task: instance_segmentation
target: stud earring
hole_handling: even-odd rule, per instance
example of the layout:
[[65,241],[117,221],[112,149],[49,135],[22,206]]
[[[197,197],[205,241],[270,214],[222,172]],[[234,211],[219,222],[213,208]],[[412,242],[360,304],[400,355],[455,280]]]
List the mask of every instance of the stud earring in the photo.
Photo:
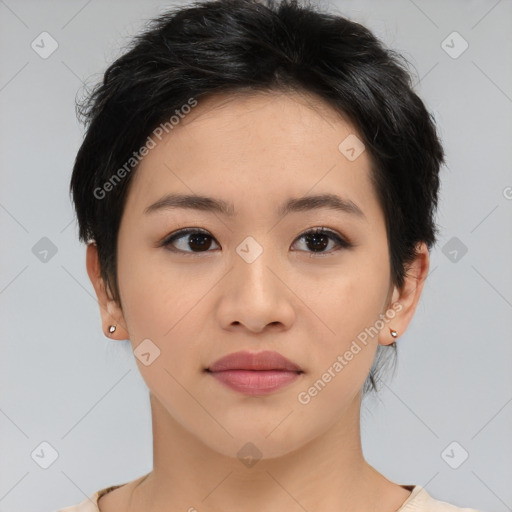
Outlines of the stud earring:
[[111,334],[115,332],[116,328],[116,326],[114,325],[110,325],[109,329],[109,333],[111,333]]
[[393,338],[397,338],[397,331],[394,330],[390,328],[390,333]]

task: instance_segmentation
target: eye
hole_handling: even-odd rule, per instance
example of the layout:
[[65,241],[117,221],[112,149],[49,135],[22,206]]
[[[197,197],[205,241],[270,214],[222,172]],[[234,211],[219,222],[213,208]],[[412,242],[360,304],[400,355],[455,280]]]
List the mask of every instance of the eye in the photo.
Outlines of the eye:
[[[188,228],[179,231],[166,238],[161,244],[174,252],[187,252],[191,253],[198,252],[207,252],[211,245],[211,241],[213,238],[207,231],[197,228]],[[170,246],[176,247],[178,245],[182,246],[175,249]],[[175,243],[179,241],[179,245]],[[191,250],[187,250],[187,246]]]
[[[173,252],[193,253],[208,252],[212,245],[213,238],[208,231],[198,228],[187,228],[178,231],[165,238],[161,244],[169,250]],[[304,240],[306,247],[313,248],[311,254],[320,254],[331,253],[340,249],[352,247],[352,244],[333,231],[322,227],[313,229],[306,232],[299,236],[296,240]],[[328,251],[324,250],[330,243],[334,243],[335,249]]]
[[[315,228],[304,233],[296,240],[300,240],[304,239],[306,247],[313,248],[312,254],[322,254],[331,253],[344,248],[349,248],[353,245],[347,241],[335,232],[321,227],[323,228]],[[328,246],[331,241],[336,248],[330,251],[323,251]]]

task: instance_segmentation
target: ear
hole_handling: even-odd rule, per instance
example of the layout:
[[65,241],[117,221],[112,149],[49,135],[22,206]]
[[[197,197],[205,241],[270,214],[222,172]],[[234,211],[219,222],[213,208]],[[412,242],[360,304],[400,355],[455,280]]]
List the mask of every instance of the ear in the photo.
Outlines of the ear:
[[[394,287],[392,297],[389,304],[388,311],[395,311],[395,317],[387,315],[389,319],[382,330],[380,330],[378,337],[379,344],[384,345],[390,345],[400,337],[406,330],[413,316],[420,298],[424,283],[427,277],[430,263],[428,248],[423,241],[416,247],[416,257],[407,267],[406,275],[402,289]],[[393,337],[390,332],[391,329],[397,332],[397,336]]]
[[[129,337],[122,311],[120,307],[112,298],[106,289],[104,281],[101,275],[101,270],[96,243],[92,242],[87,245],[86,260],[86,265],[88,274],[96,293],[100,309],[102,324],[102,329],[106,336],[112,339],[121,340],[128,339]],[[116,327],[115,331],[112,333],[108,330],[112,324]]]

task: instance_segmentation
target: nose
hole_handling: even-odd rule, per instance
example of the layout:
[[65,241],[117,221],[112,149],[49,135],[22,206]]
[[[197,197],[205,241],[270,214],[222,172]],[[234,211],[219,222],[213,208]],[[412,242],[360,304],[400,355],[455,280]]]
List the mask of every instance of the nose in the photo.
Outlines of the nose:
[[233,261],[233,267],[224,280],[219,293],[219,301],[217,312],[219,321],[224,329],[245,329],[253,333],[259,333],[268,328],[275,330],[288,330],[295,320],[294,295],[287,285],[285,272],[282,265],[278,265],[276,260],[269,251],[264,250],[255,260],[245,259],[237,254]]

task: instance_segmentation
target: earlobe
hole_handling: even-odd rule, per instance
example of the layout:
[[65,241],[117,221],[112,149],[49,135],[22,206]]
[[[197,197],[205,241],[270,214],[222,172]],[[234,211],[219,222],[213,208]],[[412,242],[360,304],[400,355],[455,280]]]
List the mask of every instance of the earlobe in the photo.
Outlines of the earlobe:
[[102,318],[105,335],[112,339],[128,339],[129,335],[125,325],[125,323],[122,311],[117,303],[112,299],[108,299],[106,306],[107,318]]
[[108,338],[121,340],[129,338],[122,312],[118,304],[109,295],[102,277],[97,247],[96,243],[92,242],[87,245],[86,260],[86,265],[88,274],[95,291],[100,309],[103,331]]
[[408,265],[403,286],[399,291],[395,286],[393,292],[392,303],[395,313],[392,318],[387,322],[387,328],[383,329],[379,332],[379,344],[386,345],[390,345],[397,339],[399,335],[404,333],[413,316],[422,293],[424,283],[428,275],[429,263],[429,252],[425,243],[421,242],[417,247],[416,252],[416,256],[412,262]]

